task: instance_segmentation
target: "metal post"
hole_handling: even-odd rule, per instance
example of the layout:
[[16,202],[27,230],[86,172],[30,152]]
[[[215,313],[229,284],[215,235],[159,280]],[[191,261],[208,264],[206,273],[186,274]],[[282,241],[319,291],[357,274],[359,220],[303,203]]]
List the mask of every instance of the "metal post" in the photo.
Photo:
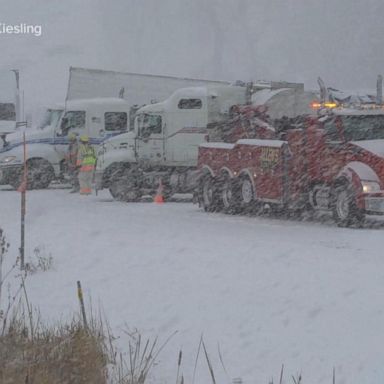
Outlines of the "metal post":
[[377,82],[377,91],[376,104],[381,105],[383,104],[383,79],[382,75],[378,75]]
[[22,112],[21,110],[20,91],[20,81],[19,70],[17,69],[13,69],[15,70],[11,70],[14,72],[16,80],[16,96],[16,127],[19,123],[19,122],[23,120]]

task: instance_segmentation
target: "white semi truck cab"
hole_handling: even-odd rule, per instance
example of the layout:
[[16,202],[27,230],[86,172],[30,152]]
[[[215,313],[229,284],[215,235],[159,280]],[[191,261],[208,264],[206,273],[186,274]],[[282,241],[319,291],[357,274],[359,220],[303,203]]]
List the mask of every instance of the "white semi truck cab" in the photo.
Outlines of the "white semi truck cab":
[[[27,160],[27,185],[28,189],[39,188],[47,188],[50,182],[63,176],[65,154],[68,146],[68,133],[73,132],[79,135],[89,135],[91,144],[97,145],[114,135],[127,131],[129,127],[129,119],[130,107],[127,101],[117,98],[98,98],[96,99],[88,99],[72,100],[67,102],[65,108],[60,107],[48,109],[42,125],[38,128],[24,131],[25,135]],[[0,145],[0,184],[9,184],[15,188],[20,185],[23,172],[24,151],[23,144],[23,132],[17,132],[7,136]]]
[[16,107],[15,103],[2,101],[0,99],[0,136],[1,134],[4,138],[6,136],[5,135],[15,131],[16,127]]
[[10,71],[0,71],[0,137],[3,141],[8,134],[16,131],[22,120],[21,111],[19,80],[19,70],[14,70]]
[[137,200],[142,194],[153,193],[156,189],[160,181],[168,193],[187,192],[191,190],[198,156],[198,146],[207,139],[207,126],[211,123],[224,121],[228,118],[232,106],[246,103],[246,87],[240,86],[205,86],[179,89],[163,102],[148,105],[141,108],[136,112],[134,130],[107,140],[99,147],[96,171],[96,185],[98,189],[109,188],[111,195],[117,199],[126,201]]

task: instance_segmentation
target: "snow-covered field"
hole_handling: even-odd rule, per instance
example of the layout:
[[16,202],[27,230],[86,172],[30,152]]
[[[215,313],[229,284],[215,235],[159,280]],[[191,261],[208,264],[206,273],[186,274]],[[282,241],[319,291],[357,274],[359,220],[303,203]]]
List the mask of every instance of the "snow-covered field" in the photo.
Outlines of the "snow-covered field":
[[[33,255],[33,248],[38,247],[53,255],[54,269],[27,277],[27,287],[32,304],[40,309],[43,318],[52,321],[67,318],[78,312],[76,281],[81,279],[87,303],[92,299],[94,309],[101,307],[106,313],[115,334],[122,337],[120,343],[124,349],[125,331],[137,328],[145,338],[158,336],[161,342],[174,332],[178,331],[162,352],[152,373],[155,382],[175,383],[178,351],[183,350],[182,372],[186,383],[191,383],[198,344],[202,333],[219,383],[226,383],[239,376],[245,383],[266,383],[273,377],[277,383],[281,364],[285,365],[285,383],[292,382],[291,375],[303,372],[303,383],[332,383],[332,367],[336,368],[336,383],[379,383],[384,381],[384,226],[371,229],[341,229],[330,223],[289,221],[272,218],[207,214],[190,203],[169,203],[162,205],[147,203],[126,204],[113,201],[106,192],[90,197],[69,194],[64,188],[28,192],[26,246],[28,255]],[[0,192],[0,224],[12,245],[6,261],[11,264],[18,253],[20,194],[3,188]],[[206,383],[210,381],[206,362],[200,353],[195,383]],[[219,359],[218,343],[228,375],[226,376]]]

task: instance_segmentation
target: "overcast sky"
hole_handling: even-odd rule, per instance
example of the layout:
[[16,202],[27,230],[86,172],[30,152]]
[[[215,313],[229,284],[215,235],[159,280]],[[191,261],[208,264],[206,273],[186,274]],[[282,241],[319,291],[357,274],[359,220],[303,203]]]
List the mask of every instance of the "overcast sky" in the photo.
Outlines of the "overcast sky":
[[19,68],[27,102],[30,108],[37,105],[64,101],[69,65],[132,72],[227,80],[280,80],[304,82],[307,88],[316,88],[316,79],[320,75],[329,86],[345,89],[374,89],[377,74],[384,73],[384,48],[382,42],[384,38],[384,0],[377,0],[195,0],[0,0],[0,23],[14,24],[23,23],[42,25],[42,36],[0,34],[0,69]]

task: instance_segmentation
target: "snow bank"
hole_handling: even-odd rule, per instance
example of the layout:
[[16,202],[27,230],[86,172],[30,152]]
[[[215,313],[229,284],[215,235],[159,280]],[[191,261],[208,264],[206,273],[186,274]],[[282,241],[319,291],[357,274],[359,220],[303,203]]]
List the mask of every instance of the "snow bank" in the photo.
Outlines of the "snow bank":
[[[299,222],[265,218],[208,214],[189,203],[169,203],[162,205],[149,203],[125,204],[112,201],[106,192],[89,198],[68,194],[67,189],[28,192],[26,248],[29,254],[40,244],[53,255],[55,270],[31,276],[27,282],[31,302],[40,308],[42,316],[54,321],[69,317],[78,310],[75,281],[81,280],[87,304],[92,299],[94,309],[102,306],[115,333],[121,336],[120,345],[127,352],[127,339],[123,330],[138,328],[144,337],[159,337],[162,342],[174,331],[179,330],[161,354],[153,373],[154,382],[175,382],[179,348],[183,350],[182,371],[186,382],[191,382],[198,344],[202,332],[219,383],[228,382],[218,356],[218,343],[230,378],[241,377],[245,383],[266,383],[273,376],[277,381],[281,365],[285,364],[286,382],[290,382],[290,375],[301,371],[305,383],[331,383],[332,367],[336,367],[337,383],[378,383],[384,380],[382,365],[384,354],[380,335],[384,333],[384,314],[381,288],[384,280],[383,228],[355,230],[337,228],[333,223]],[[8,261],[18,253],[20,194],[5,190],[0,193],[0,223],[12,245]],[[195,383],[210,382],[207,366],[201,353]]]

